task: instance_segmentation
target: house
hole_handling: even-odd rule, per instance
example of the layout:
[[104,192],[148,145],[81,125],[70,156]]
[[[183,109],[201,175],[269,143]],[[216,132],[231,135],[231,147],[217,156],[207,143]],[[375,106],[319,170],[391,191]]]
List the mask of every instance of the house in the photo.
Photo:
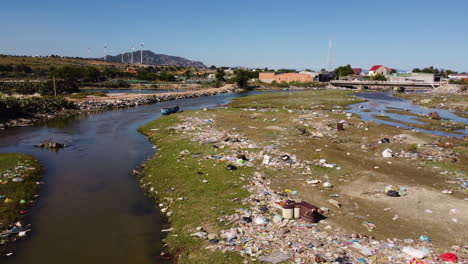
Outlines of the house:
[[270,83],[274,81],[279,82],[312,82],[314,78],[313,78],[311,74],[306,74],[290,72],[286,73],[266,72],[262,72],[260,73],[259,74],[259,79],[263,82]]
[[354,75],[361,75],[362,71],[363,73],[362,69],[363,68],[352,68]]
[[136,74],[138,72],[134,69],[136,68],[128,67],[127,70],[127,72],[132,74]]
[[369,71],[369,76],[374,76],[379,73],[384,75],[385,76],[389,76],[391,74],[392,70],[392,69],[389,68],[382,65],[374,65]]
[[213,80],[216,79],[216,74],[212,73],[207,76],[207,77],[209,80]]
[[336,74],[333,72],[323,72],[319,74],[317,79],[318,79],[319,82],[328,82],[332,80],[336,79]]

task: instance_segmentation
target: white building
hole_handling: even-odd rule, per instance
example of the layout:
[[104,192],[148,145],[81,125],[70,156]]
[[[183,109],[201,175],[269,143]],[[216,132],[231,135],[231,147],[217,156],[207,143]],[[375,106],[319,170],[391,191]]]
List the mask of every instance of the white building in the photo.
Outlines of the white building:
[[374,76],[379,73],[384,75],[385,76],[389,76],[391,73],[392,69],[389,68],[382,65],[374,65],[369,71],[369,76]]
[[468,79],[468,74],[449,74],[448,76],[449,80],[457,80]]

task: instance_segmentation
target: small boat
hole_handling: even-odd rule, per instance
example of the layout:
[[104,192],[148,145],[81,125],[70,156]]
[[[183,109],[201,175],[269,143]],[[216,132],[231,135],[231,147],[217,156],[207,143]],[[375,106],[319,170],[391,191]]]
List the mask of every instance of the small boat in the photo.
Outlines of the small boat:
[[161,109],[161,113],[164,115],[168,115],[170,114],[179,112],[179,106],[172,106],[174,107],[169,107],[163,108]]

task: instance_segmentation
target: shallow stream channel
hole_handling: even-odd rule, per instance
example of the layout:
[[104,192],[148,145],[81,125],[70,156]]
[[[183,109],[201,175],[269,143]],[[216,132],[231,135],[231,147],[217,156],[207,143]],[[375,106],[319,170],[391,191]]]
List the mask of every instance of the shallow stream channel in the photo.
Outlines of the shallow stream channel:
[[[413,129],[420,132],[443,136],[457,137],[461,138],[464,136],[468,135],[468,119],[457,115],[447,110],[440,109],[426,108],[416,105],[407,100],[394,96],[390,93],[379,92],[358,93],[355,97],[366,99],[366,102],[351,105],[351,109],[346,111],[357,114],[364,120],[373,121],[379,124],[391,125],[405,129]],[[453,121],[459,123],[465,124],[465,128],[455,130],[455,133],[434,129],[435,130],[430,130],[414,126],[417,125],[424,125],[425,123],[419,119],[427,117],[430,112],[436,112],[439,114],[441,121]]]
[[[52,120],[35,126],[13,128],[0,132],[0,153],[14,152],[34,155],[41,163],[44,168],[44,177],[37,204],[30,209],[27,215],[27,222],[32,224],[33,231],[28,233],[28,238],[14,245],[14,253],[11,257],[0,256],[0,263],[46,263],[50,264],[97,263],[139,263],[158,263],[157,255],[161,252],[161,219],[152,202],[143,193],[139,187],[136,177],[131,174],[134,168],[153,155],[155,150],[149,140],[137,131],[139,127],[161,116],[159,109],[177,104],[184,110],[209,108],[228,103],[234,98],[259,93],[250,92],[246,93],[232,93],[209,97],[203,97],[164,102],[133,108],[108,111],[92,114]],[[33,146],[47,140],[52,140],[69,146],[56,153]]]

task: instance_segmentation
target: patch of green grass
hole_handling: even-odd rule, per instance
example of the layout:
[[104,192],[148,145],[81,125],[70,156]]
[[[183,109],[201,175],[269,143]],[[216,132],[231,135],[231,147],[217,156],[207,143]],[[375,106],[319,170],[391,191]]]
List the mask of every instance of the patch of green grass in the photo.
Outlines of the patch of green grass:
[[[222,155],[223,150],[213,148],[211,144],[202,145],[198,143],[190,141],[182,134],[168,128],[178,123],[180,114],[160,118],[140,128],[140,132],[148,136],[153,143],[158,146],[158,150],[154,157],[147,162],[140,182],[149,188],[153,187],[156,192],[149,191],[148,195],[159,203],[167,203],[169,198],[174,200],[169,205],[169,211],[173,214],[168,218],[169,226],[175,229],[164,239],[169,251],[177,256],[180,263],[239,263],[244,259],[236,253],[225,254],[220,252],[214,252],[204,249],[209,244],[202,239],[191,236],[197,226],[201,226],[210,233],[218,234],[220,230],[227,228],[224,224],[221,224],[217,218],[222,215],[231,214],[238,208],[242,207],[241,200],[250,194],[242,187],[247,183],[240,179],[241,175],[247,177],[253,173],[253,168],[239,167],[237,171],[230,171],[226,169],[227,163],[204,159],[210,155]],[[185,155],[180,155],[180,151],[188,150],[191,154]],[[188,200],[180,201],[176,199],[184,196]],[[203,183],[202,180],[208,180],[208,183]]]
[[[36,183],[41,177],[41,168],[39,162],[32,156],[22,154],[6,153],[0,155],[0,196],[6,197],[0,199],[0,229],[3,229],[17,221],[22,220],[22,216],[19,212],[27,208],[38,191],[38,186]],[[14,177],[20,177],[25,180],[22,182],[14,182],[5,175],[14,175]],[[24,166],[24,169],[14,170],[19,166]],[[6,199],[10,199],[12,202],[5,203]],[[20,200],[25,200],[25,203],[20,204]]]
[[344,107],[356,103],[366,101],[362,99],[350,96],[351,95],[358,92],[356,91],[321,90],[315,91],[293,92],[270,93],[237,98],[228,106],[236,108],[282,108],[309,109],[331,109],[335,106]]
[[418,148],[418,144],[411,144],[407,146],[406,149],[407,151],[412,152],[417,152]]
[[66,97],[69,97],[67,98],[79,99],[83,99],[89,96],[105,97],[108,95],[104,92],[100,91],[90,91],[88,92],[83,92],[77,93]]
[[427,161],[426,165],[424,166],[433,167],[438,167],[442,170],[444,170],[455,173],[460,173],[465,174],[466,168],[467,167],[462,164],[457,163],[453,163],[434,161]]

